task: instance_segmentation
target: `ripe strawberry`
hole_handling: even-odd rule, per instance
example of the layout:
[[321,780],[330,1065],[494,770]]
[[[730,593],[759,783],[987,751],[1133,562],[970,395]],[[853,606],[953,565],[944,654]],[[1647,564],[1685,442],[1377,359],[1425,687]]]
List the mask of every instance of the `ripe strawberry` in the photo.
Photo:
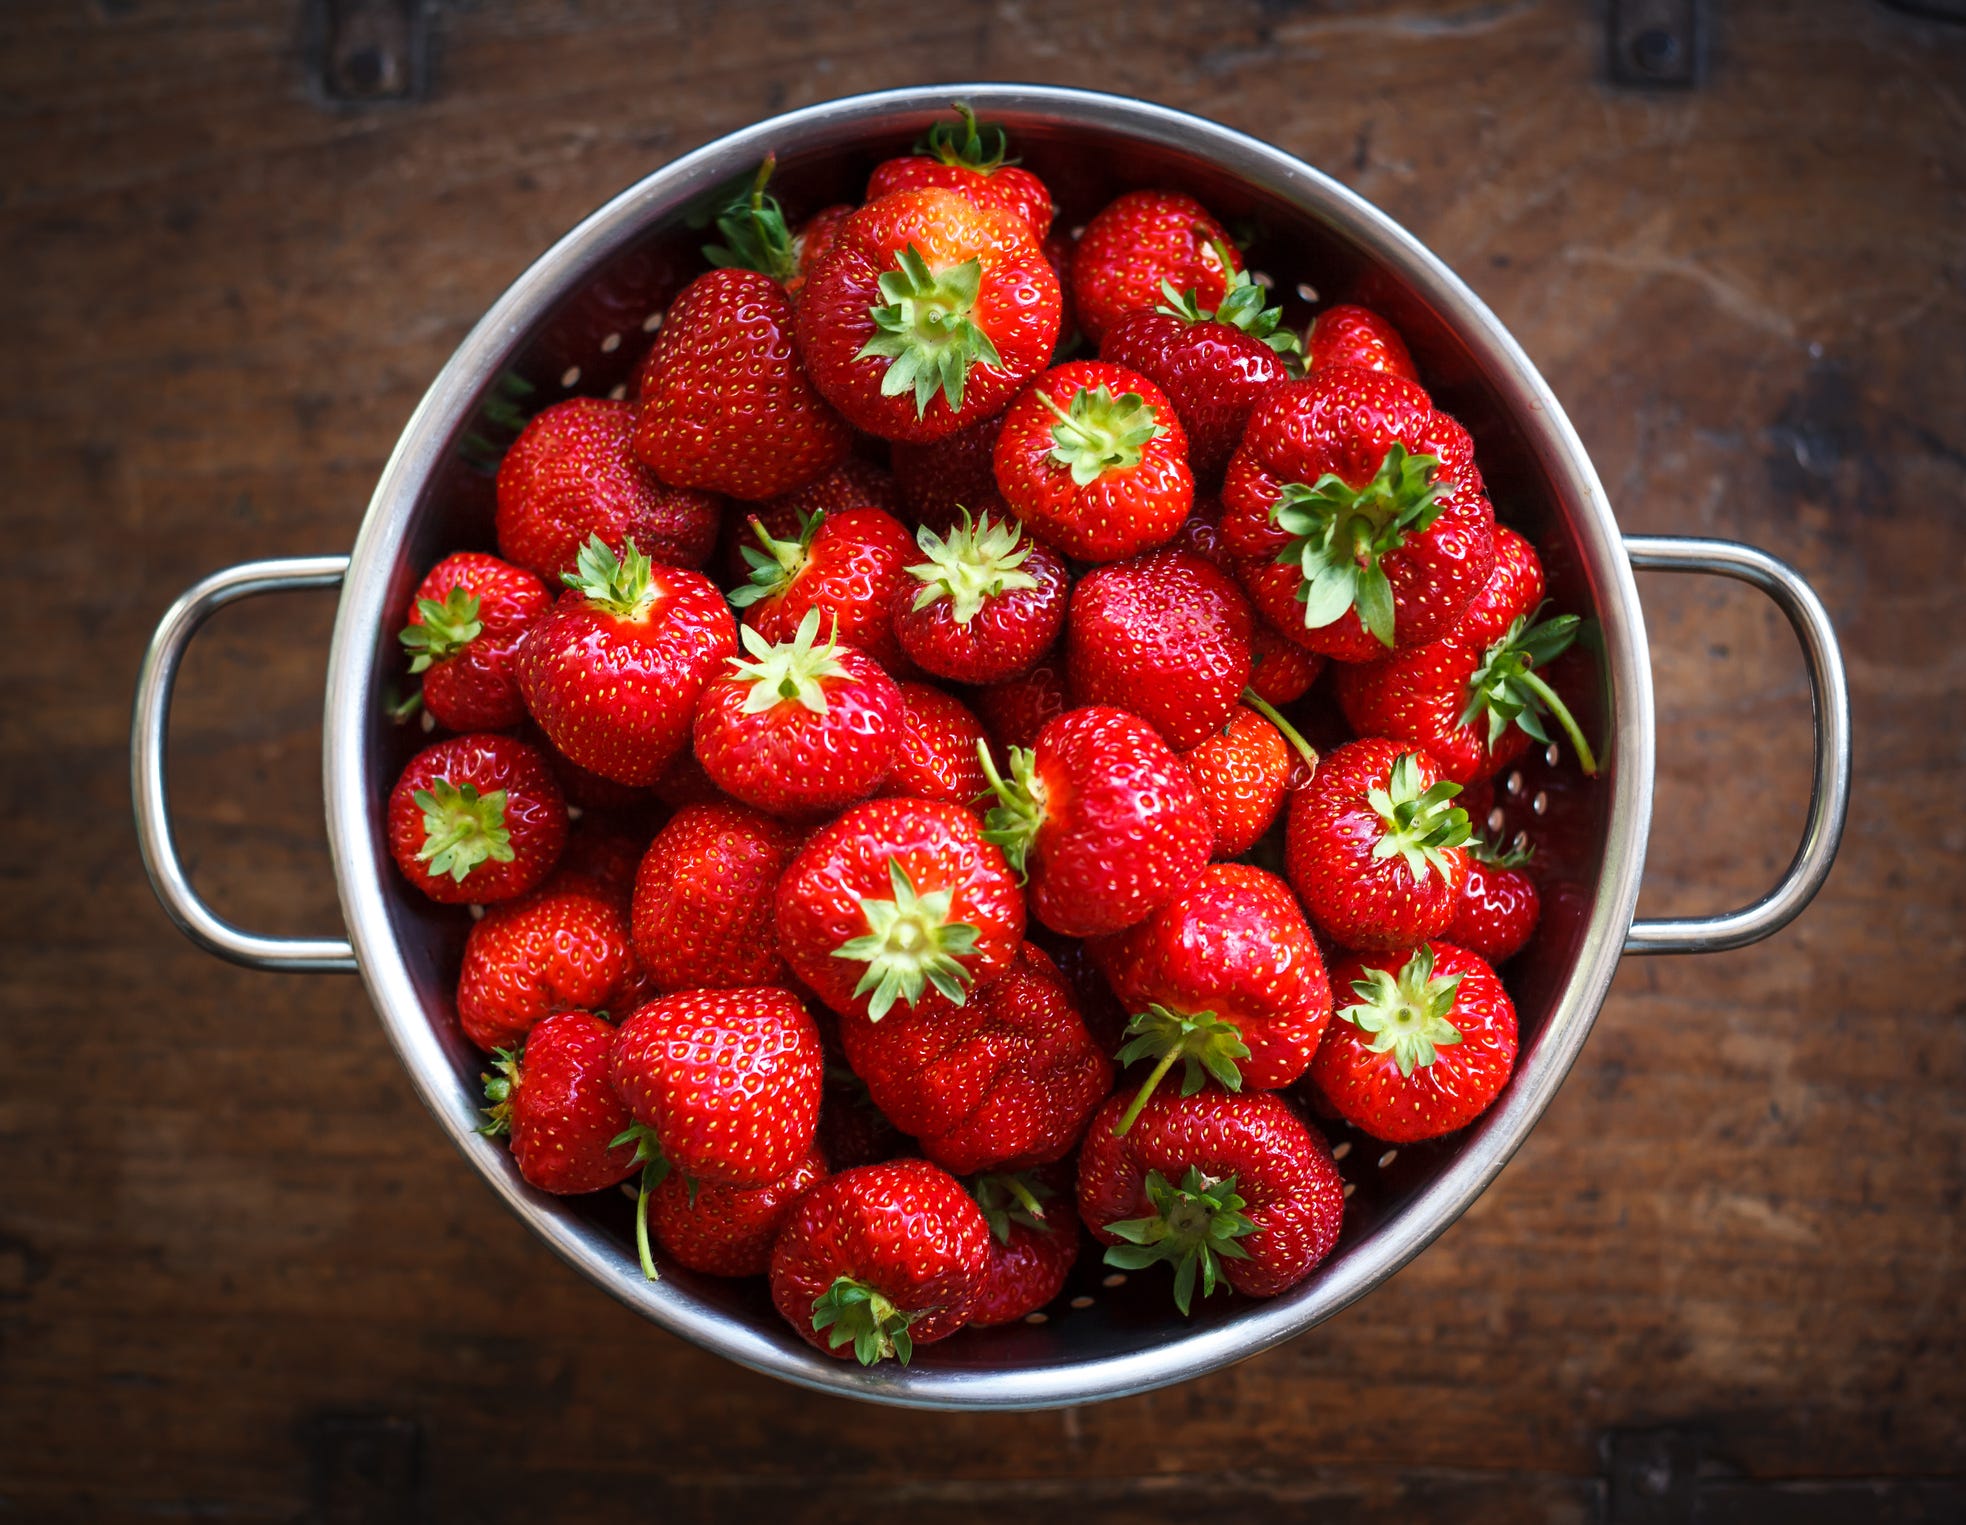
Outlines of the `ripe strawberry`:
[[1162,298],[1164,281],[1180,292],[1193,291],[1200,308],[1219,309],[1227,293],[1229,276],[1243,267],[1229,234],[1197,201],[1178,193],[1148,190],[1124,193],[1097,214],[1085,228],[1073,256],[1071,291],[1080,329],[1091,344],[1101,345],[1108,329],[1130,312],[1152,309]]
[[982,687],[973,694],[975,709],[999,749],[1033,746],[1044,726],[1071,707],[1065,676],[1065,656],[1062,646],[1043,656],[1021,676]]
[[1122,1064],[1156,1061],[1116,1126],[1125,1132],[1175,1062],[1185,1065],[1183,1094],[1193,1094],[1211,1077],[1228,1089],[1276,1090],[1296,1080],[1310,1064],[1332,1012],[1332,995],[1315,938],[1284,881],[1260,869],[1242,864],[1210,864],[1167,905],[1139,925],[1089,946],[1123,1005],[1134,1014],[1127,1031],[1132,1040],[1118,1055]]
[[725,586],[739,586],[749,581],[755,568],[744,553],[762,544],[752,522],[753,518],[773,540],[798,542],[807,524],[822,515],[842,515],[854,509],[876,508],[892,516],[900,512],[899,496],[888,473],[875,464],[856,456],[799,488],[752,507],[750,515],[727,515],[724,534],[714,561],[717,576]]
[[824,1179],[800,1197],[774,1246],[770,1269],[771,1297],[784,1319],[816,1348],[870,1366],[890,1357],[907,1366],[915,1348],[947,1337],[962,1327],[989,1267],[989,1233],[983,1214],[956,1179],[928,1161],[911,1159],[857,1167]]
[[978,746],[986,742],[980,720],[959,700],[941,689],[908,681],[899,685],[903,706],[901,738],[894,767],[882,791],[885,795],[931,799],[975,810],[990,790],[979,759]]
[[1268,703],[1278,706],[1293,703],[1307,692],[1323,670],[1325,658],[1308,651],[1279,633],[1268,620],[1258,619],[1252,630],[1252,669],[1249,687]]
[[1306,335],[1307,368],[1314,370],[1338,363],[1384,372],[1418,384],[1418,376],[1403,339],[1387,320],[1368,309],[1354,305],[1336,305],[1317,315]]
[[575,397],[548,407],[534,417],[507,452],[498,469],[496,532],[501,556],[553,583],[576,568],[581,548],[596,535],[617,555],[631,539],[650,559],[675,566],[698,567],[706,561],[716,540],[723,501],[709,493],[663,483],[631,453],[638,409],[631,402]]
[[998,411],[1008,397],[1048,362],[1057,337],[1060,306],[1058,283],[1023,218],[1006,210],[978,208],[951,191],[927,189],[896,192],[864,207],[845,223],[834,246],[808,277],[798,308],[798,342],[815,385],[854,425],[885,438],[927,443]]
[[1001,411],[931,443],[919,444],[897,441],[892,445],[891,460],[896,487],[913,520],[940,530],[952,528],[965,508],[979,514],[999,507],[994,467],[994,447],[1004,419]]
[[903,707],[899,687],[871,657],[833,641],[816,646],[822,612],[809,608],[792,640],[771,644],[749,625],[740,634],[751,661],[733,657],[726,672],[707,683],[697,707],[694,725],[694,752],[714,783],[736,799],[773,815],[809,818],[826,814],[872,795],[891,773],[902,735]]
[[1008,410],[993,452],[997,486],[1004,499],[1032,533],[1068,556],[1091,561],[1113,561],[1165,543],[1178,532],[1193,503],[1193,480],[1186,461],[1186,436],[1167,398],[1144,376],[1102,361],[1072,361],[1048,371],[1019,394]]
[[1348,743],[1323,758],[1312,783],[1292,796],[1287,827],[1287,874],[1312,919],[1336,942],[1351,948],[1405,948],[1443,933],[1452,922],[1467,873],[1469,824],[1465,811],[1452,804],[1460,787],[1442,779],[1438,765],[1425,753],[1392,741],[1375,738]]
[[1518,1044],[1514,1007],[1495,972],[1475,954],[1449,943],[1424,941],[1410,953],[1349,954],[1332,967],[1333,989],[1355,993],[1356,1003],[1341,1004],[1314,1061],[1310,1075],[1321,1093],[1349,1122],[1375,1138],[1397,1144],[1435,1138],[1466,1125],[1487,1108],[1511,1074]]
[[621,1027],[611,1057],[611,1080],[636,1121],[618,1140],[633,1143],[642,1172],[637,1219],[638,1249],[645,1276],[657,1279],[647,1241],[647,1200],[672,1169],[697,1182],[756,1187],[779,1179],[805,1159],[812,1146],[820,1100],[823,1059],[818,1031],[797,997],[782,989],[758,987],[734,991],[698,990],[666,996],[637,1010]]
[[695,1272],[730,1277],[761,1275],[769,1270],[772,1245],[801,1194],[827,1175],[827,1162],[817,1145],[792,1170],[765,1185],[742,1187],[711,1183],[692,1184],[674,1171],[665,1176],[648,1199],[649,1226],[656,1242],[669,1258]]
[[1533,934],[1540,915],[1540,895],[1534,880],[1522,869],[1532,855],[1527,845],[1504,851],[1479,836],[1471,841],[1469,869],[1454,919],[1445,934],[1448,941],[1465,948],[1494,966],[1505,962],[1520,952]]
[[387,805],[387,834],[392,855],[405,877],[431,899],[447,904],[488,903],[515,898],[540,884],[556,865],[565,844],[569,822],[563,797],[539,751],[516,738],[493,734],[473,734],[442,741],[418,753],[405,767],[393,789]]
[[797,847],[797,832],[771,817],[730,801],[684,805],[654,838],[633,879],[632,931],[636,952],[655,989],[664,993],[695,989],[729,989],[783,984],[788,972],[776,949],[771,894]]
[[610,1143],[633,1121],[609,1084],[608,1058],[616,1036],[613,1026],[584,1010],[567,1010],[545,1018],[534,1027],[521,1046],[496,1051],[493,1072],[481,1076],[488,1103],[487,1122],[478,1132],[492,1137],[509,1136],[511,1153],[523,1179],[538,1189],[564,1196],[603,1190],[635,1173],[634,1148]]
[[980,208],[1007,210],[1022,218],[1036,240],[1046,238],[1054,213],[1052,198],[1042,180],[1007,157],[1009,145],[1006,133],[997,125],[979,125],[972,109],[966,103],[956,102],[959,123],[939,122],[915,145],[914,155],[886,160],[875,168],[865,191],[868,203],[898,191],[938,188],[954,192]]
[[1196,746],[1227,722],[1250,678],[1252,617],[1246,600],[1230,576],[1188,551],[1164,549],[1100,567],[1083,578],[1072,593],[1067,641],[1069,687],[1079,703],[1124,708],[1153,725],[1172,749],[1182,752]]
[[1017,522],[1006,515],[972,520],[965,509],[961,524],[945,538],[924,525],[916,536],[926,560],[908,566],[909,579],[898,587],[891,607],[895,634],[908,657],[924,670],[944,678],[979,684],[1004,680],[1028,669],[1054,642],[1064,621],[1070,582],[1064,563],[1054,552],[1025,536]]
[[1223,535],[1257,610],[1299,645],[1344,661],[1364,661],[1445,635],[1487,580],[1494,564],[1493,519],[1465,429],[1429,404],[1421,388],[1392,376],[1335,365],[1300,381],[1277,383],[1259,401],[1225,477]]
[[1002,846],[1012,866],[1027,877],[1031,913],[1054,930],[1074,937],[1114,932],[1136,923],[1172,898],[1204,866],[1214,833],[1189,773],[1146,721],[1108,706],[1070,710],[1045,726],[1032,749],[1012,748],[1009,782],[985,760],[999,802],[989,813],[988,839]]
[[986,1327],[1020,1320],[1057,1298],[1079,1254],[1080,1234],[1069,1194],[1071,1174],[1064,1166],[1025,1173],[995,1173],[978,1176],[968,1184],[990,1228],[990,1259],[983,1283],[970,1309],[969,1322],[972,1327]]
[[1223,726],[1180,757],[1193,779],[1214,831],[1211,858],[1233,858],[1249,851],[1274,822],[1283,804],[1293,756],[1280,730],[1247,704],[1238,706]]
[[438,723],[456,731],[497,730],[518,726],[525,717],[514,670],[516,648],[528,628],[551,604],[551,595],[533,573],[482,553],[459,552],[443,558],[417,586],[399,641],[412,658],[410,672],[423,675],[422,704]]
[[1273,1297],[1300,1283],[1329,1252],[1338,1237],[1343,1211],[1343,1185],[1323,1139],[1272,1093],[1204,1090],[1188,1096],[1157,1096],[1123,1137],[1113,1131],[1127,1098],[1112,1096],[1091,1122],[1079,1159],[1077,1194],[1081,1219],[1106,1249],[1105,1263],[1131,1272],[1165,1260],[1175,1267],[1174,1300],[1183,1315],[1190,1313],[1197,1281],[1204,1296],[1215,1293],[1220,1279],[1245,1296]]
[[704,686],[736,649],[735,629],[723,597],[703,574],[652,564],[630,540],[620,559],[596,538],[582,551],[579,567],[555,607],[534,625],[519,653],[519,681],[527,708],[555,746],[576,764],[622,784],[649,785],[661,777],[687,745],[695,703]]
[[749,583],[731,593],[731,602],[743,611],[743,622],[773,644],[791,640],[809,611],[820,610],[826,631],[890,669],[906,671],[906,660],[892,630],[891,607],[897,590],[912,583],[905,570],[916,558],[915,540],[898,520],[877,508],[862,508],[808,518],[794,539],[779,539],[755,528],[758,545],[742,548],[751,569]]
[[960,1005],[1010,967],[1023,937],[1024,901],[1000,850],[986,839],[975,817],[955,806],[922,799],[883,799],[853,807],[809,837],[777,886],[776,921],[779,950],[795,973],[834,1011],[884,1018],[899,1002],[918,1013]]
[[625,910],[612,890],[583,876],[561,874],[530,895],[489,907],[467,936],[456,992],[456,1009],[465,1036],[486,1051],[512,1047],[543,1019],[562,1011],[622,1010],[621,996],[640,982]]
[[877,1020],[855,1014],[843,1015],[839,1031],[848,1059],[878,1107],[903,1131],[916,1137],[926,1157],[960,1175],[983,1169],[1018,1169],[1058,1160],[1072,1149],[1092,1112],[1112,1089],[1113,1067],[1093,1042],[1056,967],[1042,952],[1026,942],[1011,967],[956,1008],[895,1008]]

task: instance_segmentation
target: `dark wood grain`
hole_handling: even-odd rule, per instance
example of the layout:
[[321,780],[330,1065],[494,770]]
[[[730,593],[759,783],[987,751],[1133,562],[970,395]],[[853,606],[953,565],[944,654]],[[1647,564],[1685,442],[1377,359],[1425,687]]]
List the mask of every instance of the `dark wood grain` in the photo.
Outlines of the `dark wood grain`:
[[[0,1110],[0,1513],[23,1519],[842,1519],[887,1507],[936,1524],[1009,1516],[1176,1521],[1208,1509],[1333,1520],[1594,1520],[1608,1508],[1605,1432],[1671,1426],[1693,1435],[1727,1518],[1788,1518],[1771,1504],[1940,1518],[1966,1465],[1959,1228],[1966,1145],[1961,572],[1966,546],[1966,31],[1868,4],[1718,4],[1708,83],[1656,95],[1609,86],[1595,8],[1555,3],[797,6],[455,5],[433,12],[426,98],[367,110],[328,103],[310,74],[299,6],[103,0],[10,10],[0,51],[0,314],[11,362],[0,385],[6,597],[0,604],[0,1000],[9,1016]],[[247,556],[340,550],[417,395],[482,308],[560,231],[608,194],[681,150],[773,110],[875,86],[977,76],[1080,82],[1164,100],[1273,139],[1376,200],[1464,273],[1524,343],[1570,409],[1628,529],[1738,535],[1789,556],[1821,589],[1846,642],[1856,700],[1858,787],[1845,854],[1818,905],[1772,943],[1724,956],[1627,962],[1574,1076],[1518,1160],[1457,1227],[1376,1295],[1313,1334],[1206,1382],[1082,1412],[992,1418],[881,1413],[775,1386],[648,1328],[555,1262],[467,1173],[420,1111],[354,981],[244,974],[182,944],[149,898],[129,830],[124,744],[135,664],[157,613],[194,576]],[[1660,696],[1660,781],[1644,908],[1684,913],[1751,898],[1788,860],[1808,787],[1807,689],[1787,627],[1751,593],[1698,580],[1642,578]],[[226,613],[186,664],[173,745],[179,817],[197,879],[222,909],[268,931],[325,930],[337,916],[319,824],[318,705],[332,601],[317,596]]]

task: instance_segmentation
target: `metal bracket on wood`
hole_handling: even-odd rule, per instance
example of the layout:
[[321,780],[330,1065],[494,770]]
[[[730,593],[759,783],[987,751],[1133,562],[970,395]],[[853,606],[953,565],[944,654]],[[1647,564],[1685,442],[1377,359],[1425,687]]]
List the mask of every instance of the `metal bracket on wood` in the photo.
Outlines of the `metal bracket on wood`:
[[1610,0],[1607,24],[1607,55],[1609,76],[1614,83],[1641,88],[1689,89],[1698,86],[1706,76],[1707,28],[1705,0]]
[[428,93],[429,0],[308,0],[306,26],[308,69],[322,98],[337,105],[378,105],[420,100]]

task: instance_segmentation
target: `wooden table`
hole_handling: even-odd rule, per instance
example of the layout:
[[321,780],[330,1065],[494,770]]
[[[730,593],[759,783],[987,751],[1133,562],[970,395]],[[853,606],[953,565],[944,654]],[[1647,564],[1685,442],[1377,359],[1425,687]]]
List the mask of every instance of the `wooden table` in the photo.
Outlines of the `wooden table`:
[[[914,1519],[1195,1520],[1204,1509],[1335,1520],[1837,1520],[1966,1514],[1961,1288],[1963,895],[1961,568],[1966,549],[1966,31],[1863,2],[1719,5],[1707,82],[1675,92],[1611,84],[1598,6],[1504,3],[832,6],[451,5],[432,14],[423,97],[367,107],[323,95],[323,52],[344,89],[388,89],[398,53],[324,46],[328,6],[102,0],[11,10],[0,45],[5,459],[4,1082],[0,1087],[0,1513],[12,1518],[834,1520],[903,1509]],[[354,980],[249,975],[188,948],[154,905],[132,846],[124,746],[135,664],[157,614],[185,583],[235,559],[346,548],[383,459],[422,388],[478,313],[557,233],[614,190],[691,145],[779,108],[887,84],[1018,76],[1136,92],[1249,129],[1333,172],[1417,232],[1495,306],[1564,398],[1629,529],[1735,535],[1789,556],[1822,590],[1845,640],[1856,697],[1858,788],[1842,862],[1811,912],[1769,944],[1720,957],[1627,961],[1577,1071],[1523,1153],[1462,1223],[1374,1297],[1290,1346],[1204,1382],[1083,1412],[972,1418],[878,1412],[750,1377],[644,1325],[559,1265],[469,1176],[418,1106]],[[1660,782],[1644,909],[1695,912],[1751,898],[1788,860],[1806,796],[1809,718],[1801,665],[1786,627],[1754,594],[1710,581],[1643,578],[1660,698]],[[179,816],[198,881],[222,909],[269,931],[329,929],[337,918],[320,824],[317,725],[330,600],[315,597],[224,614],[185,670],[174,741]]]

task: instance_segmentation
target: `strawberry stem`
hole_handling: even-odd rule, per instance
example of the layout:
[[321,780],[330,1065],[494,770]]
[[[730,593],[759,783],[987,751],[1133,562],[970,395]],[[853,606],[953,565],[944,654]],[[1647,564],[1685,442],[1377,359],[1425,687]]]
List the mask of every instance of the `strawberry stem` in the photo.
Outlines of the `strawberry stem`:
[[1251,687],[1244,689],[1241,700],[1269,720],[1303,759],[1313,775],[1319,763],[1319,755],[1292,723]]

